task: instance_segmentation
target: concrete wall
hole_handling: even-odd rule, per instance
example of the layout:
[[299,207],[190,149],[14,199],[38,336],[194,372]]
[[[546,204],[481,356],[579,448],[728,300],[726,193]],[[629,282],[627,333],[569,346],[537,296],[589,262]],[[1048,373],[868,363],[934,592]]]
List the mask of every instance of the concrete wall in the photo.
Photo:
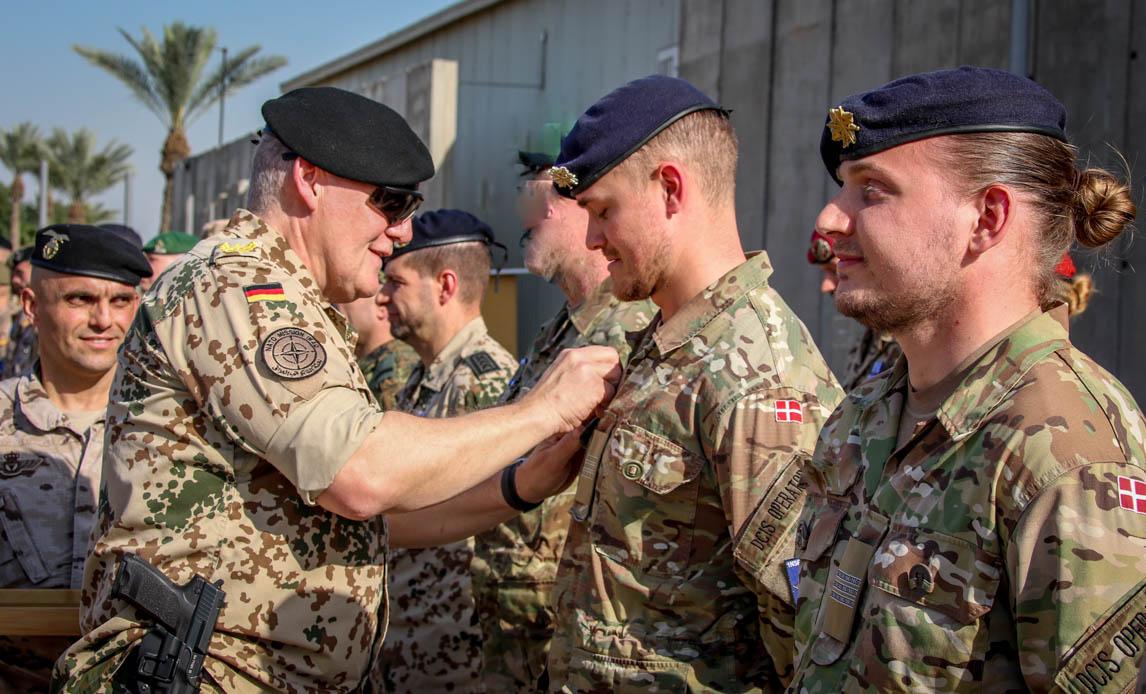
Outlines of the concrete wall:
[[[818,294],[819,270],[803,261],[814,217],[837,188],[820,163],[817,146],[827,110],[845,96],[914,72],[973,64],[1028,73],[1064,101],[1069,112],[1068,132],[1084,159],[1110,168],[1123,166],[1110,145],[1124,153],[1133,168],[1146,156],[1146,82],[1141,55],[1146,34],[1146,0],[1105,0],[1085,3],[987,0],[682,0],[679,73],[731,109],[742,147],[736,207],[746,248],[767,248],[776,268],[773,283],[813,332],[832,368],[841,368],[859,327],[836,313],[830,300]],[[1126,383],[1139,401],[1146,401],[1146,370],[1135,349],[1146,340],[1146,285],[1133,268],[1146,268],[1146,248],[1141,243],[1128,247],[1128,236],[1105,253],[1076,252],[1079,269],[1092,272],[1100,293],[1072,326],[1072,340]],[[1140,208],[1145,181],[1139,169],[1133,179]]]
[[174,204],[172,230],[181,231],[201,236],[202,226],[213,219],[228,218],[244,204],[255,146],[252,142],[252,134],[186,159],[177,166],[174,183]]

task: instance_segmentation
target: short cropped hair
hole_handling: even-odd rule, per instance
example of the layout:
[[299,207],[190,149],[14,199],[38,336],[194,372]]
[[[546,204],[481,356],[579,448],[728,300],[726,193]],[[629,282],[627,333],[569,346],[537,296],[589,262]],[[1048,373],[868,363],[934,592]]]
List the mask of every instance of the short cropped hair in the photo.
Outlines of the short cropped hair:
[[250,181],[245,207],[252,212],[260,215],[280,208],[279,196],[285,180],[289,176],[293,163],[293,159],[283,157],[290,149],[273,135],[264,131],[254,155]]
[[481,301],[488,285],[491,265],[489,247],[484,243],[475,241],[423,248],[406,254],[407,264],[423,276],[436,276],[445,269],[452,269],[458,277],[459,284],[458,297],[465,304],[475,304]]

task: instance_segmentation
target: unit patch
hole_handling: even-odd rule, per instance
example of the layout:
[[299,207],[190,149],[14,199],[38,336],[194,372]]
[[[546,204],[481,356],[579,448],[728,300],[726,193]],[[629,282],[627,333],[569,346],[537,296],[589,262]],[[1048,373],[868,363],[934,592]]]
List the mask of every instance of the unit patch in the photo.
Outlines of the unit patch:
[[314,374],[323,368],[327,360],[326,351],[313,335],[299,328],[286,327],[273,331],[264,341],[261,348],[264,363],[271,372],[286,379],[302,379]]

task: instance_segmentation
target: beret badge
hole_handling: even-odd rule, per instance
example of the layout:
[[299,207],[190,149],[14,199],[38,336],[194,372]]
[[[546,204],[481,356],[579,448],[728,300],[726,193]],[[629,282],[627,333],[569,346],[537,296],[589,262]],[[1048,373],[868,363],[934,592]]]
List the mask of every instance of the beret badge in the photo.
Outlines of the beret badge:
[[852,113],[845,110],[841,107],[829,109],[829,122],[827,126],[831,133],[831,139],[842,143],[842,148],[846,148],[856,142],[855,132],[859,131],[860,127],[854,123],[854,117]]
[[162,240],[155,242],[155,252],[158,254],[166,254],[166,247]]
[[549,168],[549,173],[552,178],[555,185],[564,188],[572,188],[578,185],[578,177],[567,168],[563,166],[557,166]]
[[816,238],[812,244],[812,254],[816,263],[822,264],[828,262],[833,257],[833,251],[828,242],[821,238]]
[[69,239],[67,235],[58,233],[54,231],[48,231],[47,234],[51,237],[48,242],[44,245],[42,254],[45,260],[49,260],[55,257],[58,253],[63,243]]

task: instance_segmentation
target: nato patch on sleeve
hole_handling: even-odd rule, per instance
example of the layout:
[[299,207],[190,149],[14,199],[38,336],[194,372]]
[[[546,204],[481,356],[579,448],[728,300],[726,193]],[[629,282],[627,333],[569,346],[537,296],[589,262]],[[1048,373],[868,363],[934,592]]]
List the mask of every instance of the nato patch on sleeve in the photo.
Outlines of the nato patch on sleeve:
[[261,350],[265,364],[271,372],[285,379],[301,379],[313,375],[323,368],[327,360],[325,349],[313,335],[301,329],[293,327],[284,327],[270,333],[264,341]]
[[500,368],[494,359],[486,351],[481,351],[464,358],[464,360],[469,366],[472,371],[478,376],[497,370]]

